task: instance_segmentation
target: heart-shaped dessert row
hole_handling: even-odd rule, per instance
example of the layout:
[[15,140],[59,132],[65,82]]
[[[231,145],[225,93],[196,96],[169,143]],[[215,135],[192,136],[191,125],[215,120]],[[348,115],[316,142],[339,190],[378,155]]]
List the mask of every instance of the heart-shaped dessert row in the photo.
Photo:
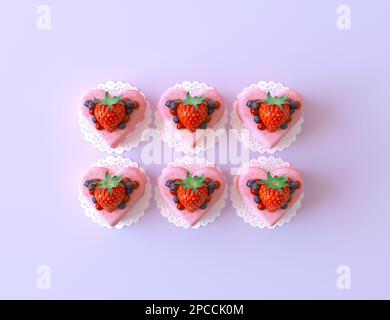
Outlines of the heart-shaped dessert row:
[[118,95],[111,95],[109,92],[102,89],[90,90],[83,98],[82,111],[83,116],[99,135],[112,148],[117,148],[140,123],[144,119],[147,108],[147,102],[143,94],[136,89],[127,89]]
[[259,214],[266,225],[270,227],[277,223],[301,197],[303,192],[304,181],[302,176],[298,170],[288,167],[279,168],[271,171],[267,171],[259,167],[250,167],[240,174],[237,180],[237,189],[244,200],[253,210]]
[[218,91],[211,87],[205,87],[201,94],[195,95],[183,88],[176,86],[168,90],[162,95],[158,104],[159,111],[166,125],[169,125],[174,131],[179,133],[183,139],[189,142],[192,147],[196,146],[197,139],[196,134],[197,130],[201,130],[214,128],[221,119],[225,111],[225,106],[224,99]]
[[125,167],[117,170],[113,170],[102,167],[95,167],[88,170],[82,180],[83,184],[82,191],[85,198],[89,204],[102,214],[103,219],[111,226],[114,226],[126,216],[137,201],[142,198],[145,192],[147,180],[146,176],[139,168],[133,167]]
[[297,123],[303,114],[303,101],[300,95],[296,92],[286,87],[282,89],[276,94],[272,94],[257,87],[250,87],[239,95],[236,110],[245,127],[248,128],[253,135],[268,148],[274,147]]
[[205,167],[195,170],[190,170],[180,167],[173,167],[171,168],[165,168],[158,180],[159,188],[163,198],[173,210],[179,213],[181,217],[187,221],[192,227],[204,216],[223,195],[225,188],[225,180],[220,170],[213,167]]

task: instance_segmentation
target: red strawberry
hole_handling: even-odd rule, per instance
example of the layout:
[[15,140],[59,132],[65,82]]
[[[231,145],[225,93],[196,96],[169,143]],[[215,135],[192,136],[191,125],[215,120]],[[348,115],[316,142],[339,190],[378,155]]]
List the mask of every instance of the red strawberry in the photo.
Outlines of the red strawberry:
[[290,195],[291,191],[287,183],[287,178],[282,176],[283,177],[272,177],[269,171],[266,178],[268,179],[260,181],[261,186],[259,192],[259,194],[261,201],[265,206],[271,213],[276,211],[282,207],[288,202]]
[[107,171],[104,179],[99,181],[95,189],[94,194],[98,204],[108,212],[112,212],[117,209],[120,204],[124,201],[126,194],[126,190],[125,186],[122,182],[122,176],[118,177],[114,175],[115,176],[110,177],[108,171]]
[[107,131],[111,132],[117,129],[125,117],[126,113],[125,103],[121,99],[123,98],[120,96],[114,96],[110,97],[109,93],[106,91],[104,99],[95,99],[96,105],[94,110],[94,114],[97,120]]
[[208,189],[206,183],[204,182],[206,178],[203,176],[199,177],[197,176],[191,177],[189,172],[187,171],[185,180],[178,182],[179,186],[177,191],[177,195],[180,203],[184,206],[187,211],[192,212],[196,211],[203,204],[207,201],[208,197]]
[[259,113],[261,120],[270,132],[274,132],[280,128],[283,124],[287,123],[290,116],[290,106],[286,100],[288,96],[274,97],[268,91],[267,99],[261,100],[261,104],[260,106]]
[[196,97],[191,97],[188,91],[185,101],[181,100],[180,101],[177,108],[177,114],[181,123],[188,129],[193,132],[202,125],[205,121],[208,115],[208,108],[204,96]]

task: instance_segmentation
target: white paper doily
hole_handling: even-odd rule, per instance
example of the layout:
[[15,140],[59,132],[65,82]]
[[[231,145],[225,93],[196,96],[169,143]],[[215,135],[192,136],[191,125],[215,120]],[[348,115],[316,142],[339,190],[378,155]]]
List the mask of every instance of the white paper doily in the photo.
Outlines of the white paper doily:
[[[152,119],[149,102],[147,101],[146,113],[144,119],[137,126],[117,148],[112,148],[108,145],[91,125],[83,116],[81,110],[79,110],[79,123],[81,127],[81,130],[84,135],[86,141],[90,142],[92,146],[103,152],[120,154],[126,151],[128,151],[138,146],[140,142],[147,140],[146,134],[142,134],[149,128]],[[135,87],[129,83],[118,81],[117,82],[109,81],[103,84],[99,84],[96,89],[102,89],[109,92],[112,95],[120,95],[124,91],[129,89],[136,90],[145,98],[144,94]]]
[[[191,227],[189,223],[164,200],[162,196],[158,184],[155,188],[155,198],[157,205],[161,212],[162,216],[166,217],[170,223],[172,223],[178,227],[189,228],[197,229],[202,226],[206,226],[207,224],[212,223],[220,215],[222,210],[225,206],[227,197],[227,190],[224,190],[224,192],[220,198],[199,221],[195,225]],[[168,168],[177,167],[181,167],[190,170],[196,170],[205,167],[214,167],[213,163],[209,162],[205,159],[197,157],[191,158],[189,156],[185,156],[185,157],[178,159],[171,163],[167,166]]]
[[[257,139],[257,137],[252,134],[249,129],[246,128],[237,113],[238,101],[235,101],[231,113],[231,125],[234,129],[239,130],[238,139],[248,148],[253,151],[262,153],[266,152],[272,154],[278,151],[280,151],[288,147],[296,140],[296,136],[300,133],[303,122],[303,115],[299,120],[279,142],[272,148],[268,148],[263,145],[262,142]],[[256,84],[252,84],[246,88],[239,94],[238,98],[240,98],[246,93],[252,89],[256,88],[260,89],[265,92],[269,92],[273,95],[276,95],[282,90],[290,89],[289,88],[280,83],[272,81],[268,82],[264,81],[261,81]]]
[[[147,181],[144,196],[135,203],[128,213],[114,228],[121,229],[126,226],[130,226],[130,225],[135,223],[144,215],[144,211],[149,207],[149,203],[151,196],[152,190],[149,179],[145,174]],[[82,191],[83,185],[83,181],[80,180],[79,198],[81,206],[84,210],[85,215],[91,219],[95,223],[96,223],[102,227],[113,228],[102,217],[99,211],[96,210],[85,197]],[[139,167],[137,163],[133,162],[128,158],[108,156],[107,158],[98,160],[97,162],[91,164],[90,168],[97,167],[105,167],[113,170],[125,167],[134,167],[138,168],[143,172],[145,171]]]
[[[155,114],[155,124],[157,128],[161,133],[162,140],[168,144],[172,148],[179,152],[195,154],[208,149],[214,146],[219,140],[219,136],[217,134],[214,141],[210,141],[205,134],[204,145],[197,145],[193,148],[188,141],[183,140],[182,135],[179,131],[175,129],[177,126],[170,124],[164,126],[164,120],[161,115],[158,109]],[[168,89],[168,91],[173,90],[182,89],[189,92],[193,96],[200,96],[204,94],[207,90],[214,89],[206,84],[196,81],[192,82],[188,81],[184,81],[183,83],[176,85]],[[214,127],[209,129],[216,131],[220,129],[225,129],[228,119],[226,108],[222,117]]]
[[[247,223],[248,223],[254,227],[257,227],[262,229],[266,228],[271,229],[282,226],[284,224],[289,222],[295,216],[297,211],[301,205],[301,201],[303,197],[303,193],[296,203],[292,206],[278,222],[272,226],[267,226],[258,213],[249,206],[241,196],[238,191],[237,186],[237,182],[238,176],[235,176],[233,180],[233,184],[231,187],[231,199],[233,207],[236,209],[236,214],[240,217]],[[241,173],[249,167],[259,167],[271,171],[278,168],[284,167],[288,167],[291,165],[289,163],[284,161],[280,158],[275,158],[272,156],[268,158],[264,156],[261,156],[257,159],[253,159],[249,161],[249,163],[244,164],[240,171]]]

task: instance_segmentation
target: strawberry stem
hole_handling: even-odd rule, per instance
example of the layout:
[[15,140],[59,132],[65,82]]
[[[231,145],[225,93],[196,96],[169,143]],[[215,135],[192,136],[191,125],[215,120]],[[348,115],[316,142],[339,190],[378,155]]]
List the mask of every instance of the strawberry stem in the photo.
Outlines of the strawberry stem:
[[204,101],[206,97],[204,96],[197,96],[191,97],[190,93],[188,91],[186,94],[186,99],[184,100],[178,100],[183,103],[184,106],[192,105],[196,110],[198,109],[198,105],[203,104],[206,102]]
[[177,183],[182,185],[184,189],[188,190],[192,189],[196,195],[198,193],[198,189],[201,187],[207,187],[206,183],[204,182],[206,178],[203,175],[199,177],[197,176],[193,176],[192,178],[189,171],[187,171],[186,174],[186,179],[179,182]]
[[279,177],[272,177],[271,173],[269,172],[267,172],[267,179],[260,182],[257,184],[264,184],[269,189],[275,189],[282,193],[282,187],[288,187],[288,186],[287,182],[288,178],[283,176]]
[[109,193],[111,194],[113,193],[113,189],[119,186],[124,187],[124,184],[121,182],[123,178],[122,176],[115,176],[110,177],[108,171],[106,171],[104,179],[97,182],[97,184],[99,187],[99,189],[108,189]]
[[259,101],[262,103],[265,103],[270,106],[275,105],[280,109],[283,109],[283,105],[289,103],[285,100],[289,97],[287,96],[276,97],[272,96],[270,92],[267,93],[267,98]]
[[114,105],[116,104],[120,104],[124,105],[125,104],[121,101],[122,97],[123,96],[111,96],[110,98],[110,95],[108,91],[105,92],[105,97],[102,99],[100,99],[94,98],[96,103],[97,103],[100,105],[106,105],[108,106],[110,110],[112,110]]

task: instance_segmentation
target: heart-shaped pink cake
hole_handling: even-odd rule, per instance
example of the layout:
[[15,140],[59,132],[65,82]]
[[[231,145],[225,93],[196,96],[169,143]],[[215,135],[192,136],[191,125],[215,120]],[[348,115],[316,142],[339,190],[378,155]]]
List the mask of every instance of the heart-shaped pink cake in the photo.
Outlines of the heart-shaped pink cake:
[[145,194],[147,179],[145,175],[139,168],[133,167],[124,167],[114,170],[103,167],[94,167],[89,169],[82,179],[82,193],[89,205],[99,212],[103,218],[110,226],[114,226],[120,222],[131,210],[138,200],[140,200]]
[[162,196],[169,206],[193,227],[213,206],[223,195],[225,188],[225,180],[220,170],[213,167],[205,167],[194,170],[190,170],[180,167],[170,167],[163,170],[161,175],[158,179],[158,185]]
[[202,85],[202,90],[197,90],[197,94],[192,93],[187,89],[178,85],[169,89],[162,95],[158,104],[158,108],[164,122],[164,126],[166,126],[171,130],[180,136],[181,140],[187,141],[190,146],[194,148],[199,140],[203,138],[204,129],[214,129],[221,119],[225,111],[225,103],[222,95],[215,89],[194,81],[198,89],[199,85]]
[[94,89],[87,92],[82,101],[82,115],[94,131],[112,148],[117,148],[145,118],[148,105],[144,95],[137,89],[134,88],[130,89],[125,89],[119,94],[114,95],[102,89]]
[[297,123],[302,117],[304,108],[302,98],[297,92],[286,87],[282,87],[278,92],[272,94],[256,86],[251,86],[243,91],[238,97],[237,103],[235,105],[237,114],[247,129],[267,148],[271,148],[277,145],[280,141]]
[[304,181],[300,172],[294,168],[284,167],[273,170],[269,172],[259,167],[249,167],[238,176],[237,183],[237,189],[244,200],[250,207],[253,211],[258,213],[267,226],[271,227],[278,222],[301,197],[304,189]]

